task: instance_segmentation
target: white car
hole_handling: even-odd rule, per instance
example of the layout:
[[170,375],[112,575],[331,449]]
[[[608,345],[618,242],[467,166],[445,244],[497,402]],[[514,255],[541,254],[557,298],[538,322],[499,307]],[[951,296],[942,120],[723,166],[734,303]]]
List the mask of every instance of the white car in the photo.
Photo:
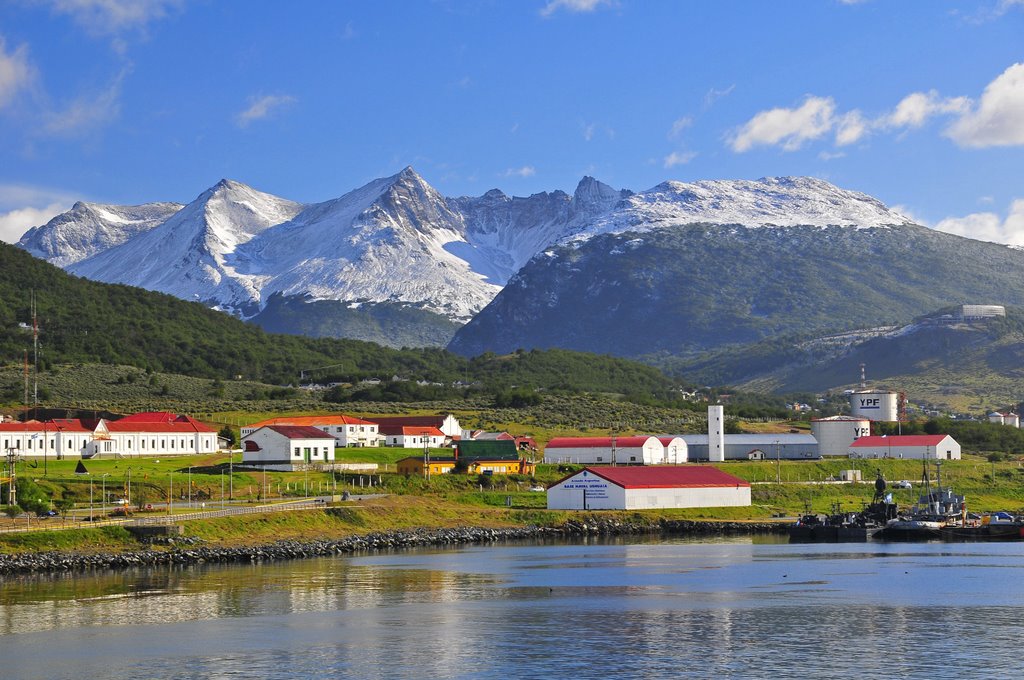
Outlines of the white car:
[[907,480],[901,480],[894,483],[893,486],[894,488],[905,489],[912,489],[912,484]]

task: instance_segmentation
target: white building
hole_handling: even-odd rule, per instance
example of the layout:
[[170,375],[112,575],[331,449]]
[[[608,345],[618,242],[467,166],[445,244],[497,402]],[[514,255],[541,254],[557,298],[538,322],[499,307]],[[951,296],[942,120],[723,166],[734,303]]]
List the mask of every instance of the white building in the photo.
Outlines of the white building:
[[934,435],[871,436],[859,438],[849,446],[849,458],[883,458],[961,460],[961,446],[949,435],[938,434]]
[[993,412],[987,415],[990,423],[1000,424],[1020,428],[1020,422],[1018,414],[1014,413],[1007,413]]
[[113,457],[126,457],[212,454],[218,451],[217,431],[210,427],[188,416],[164,412],[147,412],[127,416],[118,420],[96,419],[56,419],[49,421],[36,421],[0,423],[0,456],[12,452],[24,458],[43,458],[49,456],[55,458],[106,456]]
[[282,416],[261,421],[240,428],[240,434],[244,438],[261,427],[273,425],[296,426],[308,426],[315,427],[332,436],[340,447],[377,447],[383,445],[383,440],[377,423],[343,414],[330,414],[315,416]]
[[686,442],[680,437],[665,436],[657,438],[664,448],[664,455],[661,463],[666,464],[684,464],[688,462],[688,448]]
[[[628,436],[626,437],[563,437],[550,440],[545,448],[544,459],[546,463],[612,464],[623,465],[655,465],[665,462],[665,447],[659,438],[652,436]],[[669,440],[680,439],[672,436]]]
[[547,490],[547,507],[551,509],[570,510],[630,510],[666,508],[748,506],[752,503],[750,483],[709,466],[672,466],[668,467],[588,467],[561,480]]
[[[814,460],[820,457],[818,442],[812,435],[788,433],[761,433],[759,434],[732,434],[723,436],[725,460]],[[684,434],[678,436],[687,443],[689,461],[709,461],[710,450],[709,436],[704,434]]]
[[268,425],[260,428],[242,438],[243,459],[241,463],[269,469],[287,471],[306,465],[332,463],[335,459],[335,439],[318,428],[307,426]]
[[444,432],[435,427],[380,425],[380,431],[384,438],[385,446],[404,448],[422,449],[426,447],[431,448],[440,448],[444,446],[447,438]]

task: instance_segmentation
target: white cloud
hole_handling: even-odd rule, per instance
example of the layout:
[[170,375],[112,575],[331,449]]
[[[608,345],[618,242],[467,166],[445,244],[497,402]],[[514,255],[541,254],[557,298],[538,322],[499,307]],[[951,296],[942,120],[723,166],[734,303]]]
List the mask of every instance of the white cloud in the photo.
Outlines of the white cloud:
[[668,139],[678,139],[682,132],[693,125],[693,117],[685,116],[674,121],[668,134]]
[[98,36],[116,35],[129,31],[143,29],[151,22],[165,18],[173,11],[184,5],[184,0],[45,0],[54,12],[70,16],[80,26],[93,35]]
[[901,204],[889,206],[891,211],[901,214],[914,224],[925,226],[930,226],[927,220],[918,214],[913,209]]
[[613,139],[615,135],[614,129],[597,122],[590,123],[581,123],[581,129],[582,135],[585,141],[591,141],[599,132],[603,132],[605,136],[610,139]]
[[705,109],[709,108],[719,99],[727,96],[733,92],[736,86],[733,84],[723,89],[711,88],[705,95],[703,99],[703,108]]
[[69,209],[77,198],[70,192],[26,185],[0,184],[0,240],[10,243],[17,242],[27,229],[44,224],[54,216]]
[[691,151],[683,151],[679,152],[673,152],[671,153],[663,159],[663,167],[667,169],[688,163],[697,156],[697,152]]
[[19,91],[27,87],[34,78],[34,70],[28,61],[27,45],[22,45],[10,53],[6,53],[6,46],[4,38],[0,35],[0,110],[15,99]]
[[519,168],[510,168],[505,171],[504,176],[507,177],[519,177],[524,178],[533,176],[537,172],[533,166],[523,166]]
[[929,119],[936,115],[943,114],[963,114],[969,110],[971,103],[967,97],[941,98],[934,89],[926,93],[922,92],[912,93],[900,101],[892,112],[879,118],[875,123],[877,127],[890,128],[919,128]]
[[827,161],[842,158],[846,156],[846,152],[835,152],[821,151],[818,155],[819,160]]
[[252,121],[264,119],[273,114],[275,110],[292,103],[297,100],[289,95],[267,95],[259,97],[250,97],[249,102],[249,107],[236,115],[236,122],[239,127],[247,127]]
[[86,131],[115,119],[120,114],[120,99],[122,83],[131,68],[124,68],[107,88],[95,94],[81,96],[70,103],[64,110],[49,112],[43,116],[43,131],[53,135],[72,135]]
[[973,107],[946,129],[945,134],[961,146],[975,148],[1024,145],[1024,63],[1018,63],[1010,66],[986,87],[976,108]]
[[548,17],[560,10],[564,10],[573,13],[583,13],[595,11],[601,6],[611,6],[614,4],[612,0],[550,0],[540,11],[541,16]]
[[781,145],[784,150],[791,151],[797,150],[807,141],[819,138],[829,132],[835,123],[834,117],[835,109],[834,99],[810,96],[797,108],[776,108],[758,113],[731,137],[730,144],[733,150],[740,153],[745,152],[756,146],[773,145]]
[[1008,213],[1005,219],[993,212],[974,213],[963,217],[952,217],[944,219],[934,226],[936,230],[959,235],[975,239],[1019,246],[1024,246],[1024,199],[1017,199],[1012,202]]
[[0,240],[9,243],[16,243],[29,228],[44,224],[57,215],[69,209],[70,205],[63,203],[52,203],[41,208],[25,207],[4,212],[0,212]]
[[870,122],[866,120],[859,110],[853,110],[839,117],[837,125],[835,144],[840,147],[855,143],[864,137],[869,131]]

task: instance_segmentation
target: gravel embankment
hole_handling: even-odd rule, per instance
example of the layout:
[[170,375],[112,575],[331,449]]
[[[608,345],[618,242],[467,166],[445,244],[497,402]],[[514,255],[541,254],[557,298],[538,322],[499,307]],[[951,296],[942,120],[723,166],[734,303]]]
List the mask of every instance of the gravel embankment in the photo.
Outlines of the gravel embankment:
[[465,528],[401,530],[346,537],[337,540],[283,541],[258,546],[214,547],[202,546],[187,538],[162,539],[160,549],[149,548],[130,552],[106,553],[45,552],[17,554],[0,554],[0,574],[74,571],[127,568],[162,565],[188,565],[210,563],[246,563],[337,555],[368,551],[401,549],[413,547],[487,543],[537,539],[561,539],[586,536],[620,536],[662,534],[668,536],[710,536],[785,533],[785,525],[777,523],[705,522],[682,520],[664,520],[656,524],[642,524],[595,518],[568,521],[559,527]]

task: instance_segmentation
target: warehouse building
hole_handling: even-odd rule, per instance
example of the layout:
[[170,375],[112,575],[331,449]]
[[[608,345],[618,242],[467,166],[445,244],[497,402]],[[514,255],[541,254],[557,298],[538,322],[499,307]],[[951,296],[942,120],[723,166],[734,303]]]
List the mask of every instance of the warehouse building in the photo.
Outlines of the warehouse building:
[[[815,460],[820,458],[819,445],[813,435],[785,433],[765,433],[763,434],[738,434],[724,435],[724,460]],[[709,461],[709,452],[708,435],[702,434],[677,435],[686,442],[690,461]]]
[[745,506],[751,505],[751,490],[750,483],[712,467],[702,466],[674,466],[670,467],[588,467],[564,478],[550,487],[547,492],[547,509],[570,510],[629,510],[671,508]]
[[850,458],[884,458],[957,460],[961,459],[961,445],[948,435],[937,434],[935,435],[907,435],[862,437],[853,442],[848,449]]
[[682,460],[668,460],[666,453],[666,447],[658,437],[650,436],[628,436],[624,437],[566,437],[551,439],[545,448],[544,461],[550,463],[600,464],[623,465],[653,465],[686,461],[686,442],[679,437],[666,437],[662,439],[671,443],[674,456],[682,456]]

